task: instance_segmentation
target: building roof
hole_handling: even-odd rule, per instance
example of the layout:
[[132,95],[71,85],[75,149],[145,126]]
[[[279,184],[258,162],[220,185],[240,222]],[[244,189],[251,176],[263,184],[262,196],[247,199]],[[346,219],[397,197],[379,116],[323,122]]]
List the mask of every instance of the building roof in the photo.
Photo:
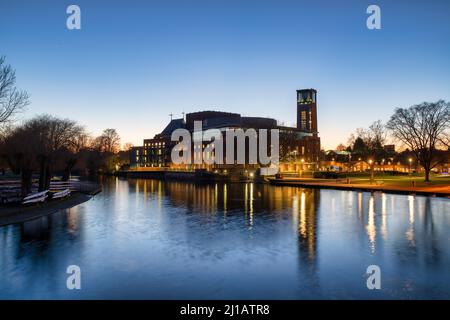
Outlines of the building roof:
[[185,123],[183,118],[179,118],[181,119],[172,119],[170,122],[158,136],[170,136],[174,130],[175,131],[177,129],[183,128],[185,127]]
[[344,150],[344,151],[331,150],[327,150],[325,153],[328,155],[332,153],[333,153],[337,155],[341,155],[346,156],[351,154],[351,152],[347,151]]

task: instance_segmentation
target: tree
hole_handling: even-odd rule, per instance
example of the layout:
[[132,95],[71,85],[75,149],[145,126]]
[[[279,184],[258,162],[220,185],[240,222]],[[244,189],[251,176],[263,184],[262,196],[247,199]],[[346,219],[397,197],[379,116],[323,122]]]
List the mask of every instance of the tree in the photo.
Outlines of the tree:
[[79,160],[81,156],[83,150],[87,149],[89,145],[90,137],[82,126],[76,125],[73,129],[73,135],[68,144],[64,149],[59,152],[61,157],[64,162],[64,171],[63,175],[62,180],[66,181],[69,180],[73,169]]
[[96,145],[96,149],[101,152],[113,153],[117,153],[119,151],[120,147],[120,137],[116,130],[114,129],[108,128],[103,131],[102,135],[96,138],[95,145]]
[[450,127],[450,103],[440,100],[434,103],[425,102],[421,104],[412,106],[408,108],[397,108],[391,117],[387,125],[394,137],[405,145],[412,151],[420,165],[424,168],[425,174],[425,181],[429,181],[430,172],[440,161],[440,157],[436,157],[436,148],[438,143],[448,139],[448,131]]
[[356,140],[354,135],[352,135],[349,140],[350,143],[353,142],[353,152],[370,166],[371,178],[371,182],[374,177],[374,166],[376,161],[381,159],[382,157],[386,156],[386,152],[383,147],[386,141],[387,135],[386,129],[384,125],[381,120],[377,120],[370,125],[368,129],[360,128],[356,129]]
[[32,132],[39,138],[36,142],[36,154],[39,164],[39,191],[47,190],[49,188],[53,169],[56,160],[60,158],[62,153],[74,147],[75,140],[81,129],[79,125],[74,121],[67,119],[63,119],[48,115],[41,115],[29,120],[23,125],[23,129],[27,132]]
[[124,144],[122,150],[125,151],[130,151],[131,149],[131,147],[132,149],[134,145],[132,143],[128,142]]
[[443,132],[443,133],[439,138],[439,142],[441,146],[450,150],[450,129],[448,130]]
[[279,144],[280,148],[279,153],[280,161],[285,161],[287,162],[296,161],[299,155],[299,149],[298,151],[299,144],[299,140],[297,134],[294,130],[280,130],[279,135]]
[[347,147],[342,143],[341,143],[336,147],[336,151],[346,151],[347,149]]
[[18,90],[15,84],[16,80],[15,70],[13,70],[11,66],[5,64],[5,57],[0,57],[0,125],[4,125],[13,119],[14,115],[23,110],[29,103],[29,94],[25,91]]
[[32,182],[32,176],[34,171],[38,170],[39,166],[36,155],[39,153],[39,132],[23,126],[14,128],[5,135],[2,140],[1,149],[2,156],[8,164],[12,171],[16,174],[20,174],[21,178],[21,193],[24,198],[27,195],[31,192]]

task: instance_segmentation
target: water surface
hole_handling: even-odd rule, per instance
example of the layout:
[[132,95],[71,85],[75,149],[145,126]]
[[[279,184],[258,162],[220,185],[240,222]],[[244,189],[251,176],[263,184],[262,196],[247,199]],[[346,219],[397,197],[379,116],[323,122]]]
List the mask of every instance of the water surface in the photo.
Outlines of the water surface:
[[[362,192],[279,187],[257,184],[197,184],[151,180],[128,180],[112,179],[104,181],[104,190],[92,200],[67,210],[28,222],[0,228],[0,298],[36,299],[40,298],[61,299],[290,299],[359,299],[450,298],[450,203],[449,199]],[[368,290],[366,284],[366,267],[377,264],[381,269],[382,290]],[[66,286],[66,267],[77,264],[81,269],[81,290],[68,290]]]

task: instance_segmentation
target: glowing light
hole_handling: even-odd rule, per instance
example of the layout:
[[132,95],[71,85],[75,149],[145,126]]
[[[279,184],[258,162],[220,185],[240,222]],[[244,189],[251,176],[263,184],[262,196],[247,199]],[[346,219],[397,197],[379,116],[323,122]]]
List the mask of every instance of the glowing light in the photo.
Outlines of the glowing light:
[[375,253],[376,230],[375,221],[374,200],[373,196],[372,195],[369,200],[369,204],[368,221],[366,228],[367,234],[368,235],[372,253]]

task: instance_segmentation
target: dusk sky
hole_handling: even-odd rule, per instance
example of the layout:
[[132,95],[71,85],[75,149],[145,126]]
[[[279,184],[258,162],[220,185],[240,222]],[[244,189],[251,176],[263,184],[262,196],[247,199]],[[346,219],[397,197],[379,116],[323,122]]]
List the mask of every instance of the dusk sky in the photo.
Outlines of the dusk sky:
[[[85,125],[91,133],[98,134],[105,128],[116,128],[125,142],[141,145],[143,138],[150,138],[164,128],[171,112],[178,118],[184,112],[215,110],[235,112],[250,116],[269,116],[290,125],[296,122],[296,89],[313,88],[318,89],[318,113],[319,133],[324,149],[334,148],[341,142],[346,143],[348,136],[358,127],[366,127],[377,119],[388,120],[395,107],[405,107],[425,101],[450,100],[450,1],[266,1],[262,0],[190,1],[161,0],[157,1],[34,1],[0,0],[0,52],[16,70],[18,86],[31,94],[31,103],[22,118],[29,118],[36,114],[47,113],[76,120]],[[382,30],[369,30],[366,26],[366,9],[371,3],[381,6]],[[75,3],[81,7],[81,30],[67,30],[66,25],[66,7]]]

